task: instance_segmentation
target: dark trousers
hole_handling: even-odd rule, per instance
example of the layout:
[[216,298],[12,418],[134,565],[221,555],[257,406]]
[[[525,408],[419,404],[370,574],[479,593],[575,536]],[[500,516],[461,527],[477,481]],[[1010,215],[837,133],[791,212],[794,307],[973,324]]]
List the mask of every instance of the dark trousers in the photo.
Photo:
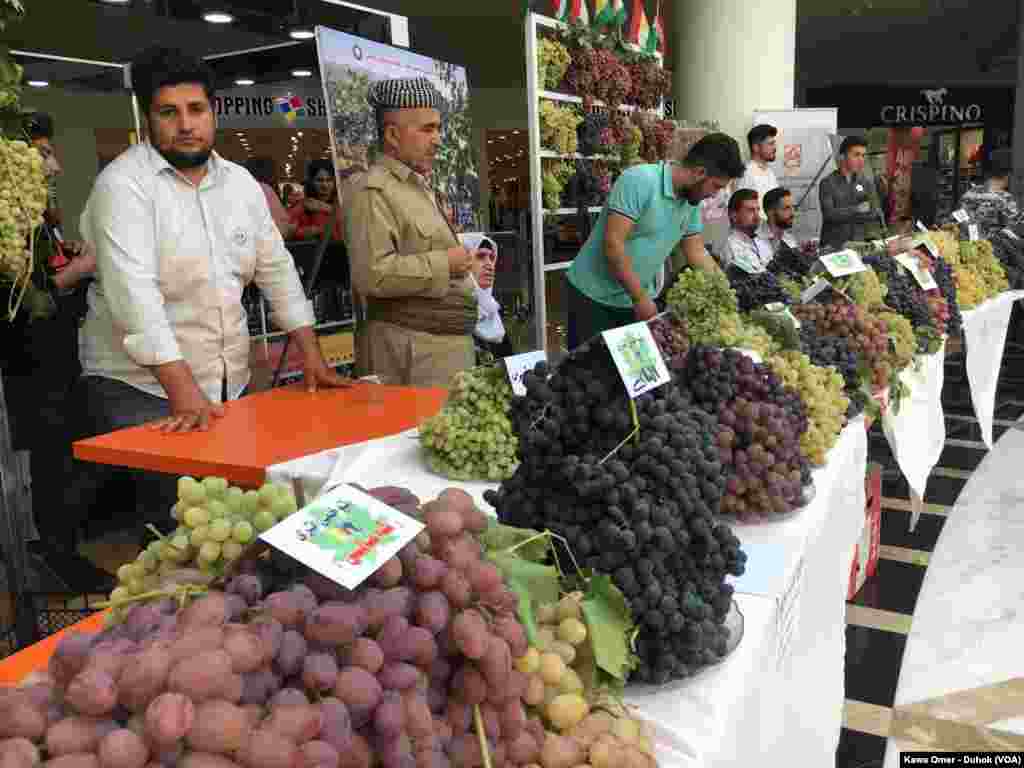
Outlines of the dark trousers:
[[604,331],[635,322],[636,318],[632,308],[615,307],[596,302],[578,290],[571,282],[567,280],[568,304],[567,342],[570,350],[574,349]]
[[[86,522],[85,516],[104,517],[105,527],[121,528],[151,523],[165,529],[173,526],[170,510],[177,500],[177,478],[173,475],[135,470],[74,460],[72,480],[66,490],[64,507],[67,511],[69,528],[76,530]],[[84,376],[79,379],[73,399],[77,420],[76,439],[83,439],[150,422],[170,416],[170,406],[167,400],[142,391],[116,380],[97,376]],[[112,508],[105,504],[101,510],[96,503],[114,484],[125,490]],[[113,514],[108,518],[103,509],[109,509]]]

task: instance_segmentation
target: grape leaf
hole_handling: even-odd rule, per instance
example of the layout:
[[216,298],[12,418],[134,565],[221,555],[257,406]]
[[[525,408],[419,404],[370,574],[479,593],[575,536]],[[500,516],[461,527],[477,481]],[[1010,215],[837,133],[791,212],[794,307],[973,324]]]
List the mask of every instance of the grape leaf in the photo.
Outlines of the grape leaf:
[[589,581],[588,588],[581,605],[582,610],[588,629],[588,638],[597,667],[617,681],[624,683],[630,672],[637,664],[637,659],[630,649],[630,637],[634,628],[628,605],[623,595],[606,574],[595,574]]
[[554,603],[558,601],[560,591],[558,571],[553,567],[521,558],[518,551],[511,554],[506,550],[487,552],[486,557],[499,569],[507,585],[518,598],[517,615],[531,645],[536,644],[537,630],[532,607],[533,603]]
[[547,562],[551,548],[551,535],[542,535],[537,531],[512,527],[490,520],[488,527],[479,537],[482,545],[487,552],[498,552],[516,548],[514,553],[517,558],[538,563]]

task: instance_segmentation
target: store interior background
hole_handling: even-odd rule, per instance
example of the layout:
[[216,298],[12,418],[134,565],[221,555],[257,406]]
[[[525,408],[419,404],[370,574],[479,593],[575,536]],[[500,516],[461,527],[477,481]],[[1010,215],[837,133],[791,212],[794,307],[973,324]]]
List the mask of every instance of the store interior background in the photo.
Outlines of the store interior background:
[[[25,21],[9,31],[10,48],[87,61],[59,61],[19,55],[28,80],[48,82],[48,86],[29,89],[23,103],[54,114],[63,173],[58,186],[68,236],[77,235],[77,219],[99,167],[131,142],[134,123],[121,69],[87,62],[121,63],[157,40],[210,57],[224,90],[279,93],[295,83],[291,70],[310,70],[301,86],[317,85],[315,44],[290,39],[293,25],[320,24],[384,42],[398,41],[423,54],[467,67],[474,126],[481,162],[481,206],[492,230],[521,231],[528,202],[527,109],[521,0],[436,0],[362,0],[374,13],[331,0],[35,0]],[[807,93],[848,85],[894,88],[902,86],[1012,89],[1017,71],[1018,0],[992,0],[982,13],[966,0],[754,0],[739,3],[679,0],[659,3],[668,39],[665,62],[675,72],[674,118],[715,121],[741,141],[753,110],[807,105]],[[251,155],[274,156],[281,181],[301,183],[307,161],[326,153],[326,119],[294,127],[280,121],[220,130],[217,149],[241,162]],[[958,126],[939,137],[940,128],[925,130],[916,161],[925,164],[939,156],[961,164],[961,190],[977,175],[976,150],[987,140],[1008,143],[1013,125]],[[549,338],[557,347],[564,331],[563,272],[548,273]],[[874,167],[883,168],[890,130],[882,126],[843,124],[843,104],[839,105],[841,131],[867,131]],[[585,233],[585,223],[564,221],[552,226],[547,241],[567,259]],[[228,10],[236,19],[231,24],[209,24],[201,16],[213,8]],[[550,2],[537,0],[532,7],[546,13]],[[656,0],[647,0],[647,13],[654,16]],[[253,79],[254,85],[238,87],[235,80]],[[528,259],[525,242],[515,259]],[[940,142],[942,152],[928,153],[933,142]],[[736,46],[737,35],[750,37],[744,46]],[[51,11],[59,11],[61,24],[54,24]]]

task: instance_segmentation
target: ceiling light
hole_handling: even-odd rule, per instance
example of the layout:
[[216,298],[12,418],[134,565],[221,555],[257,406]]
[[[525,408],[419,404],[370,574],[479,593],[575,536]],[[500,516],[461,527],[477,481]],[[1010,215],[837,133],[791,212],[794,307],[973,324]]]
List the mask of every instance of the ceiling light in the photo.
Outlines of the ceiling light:
[[240,131],[235,133],[236,136],[243,137],[245,136],[245,133]]
[[291,71],[291,76],[298,78],[311,77],[313,73],[308,69],[295,69]]
[[235,80],[235,85],[242,86],[251,86],[255,84],[254,80],[247,78],[241,78]]
[[296,134],[296,136],[301,137],[303,136],[303,132],[302,131],[298,131]]
[[214,24],[229,24],[234,22],[235,18],[232,14],[221,10],[211,10],[204,13],[202,17],[204,21]]
[[308,40],[315,37],[315,33],[311,26],[305,25],[298,25],[292,27],[289,31],[289,35],[292,39],[299,40]]
[[34,88],[44,88],[49,86],[49,82],[45,80],[28,80],[27,85]]
[[120,5],[118,6],[130,5],[134,0],[98,0],[99,3],[110,5]]

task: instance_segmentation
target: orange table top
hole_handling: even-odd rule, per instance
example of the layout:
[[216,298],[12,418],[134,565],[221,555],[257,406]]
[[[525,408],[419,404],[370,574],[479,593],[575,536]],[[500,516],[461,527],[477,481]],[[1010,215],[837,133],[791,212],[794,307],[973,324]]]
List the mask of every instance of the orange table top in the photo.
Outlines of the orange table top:
[[0,661],[0,685],[18,683],[31,673],[45,670],[54,651],[62,635],[69,631],[92,633],[102,631],[105,615],[101,611],[72,626],[54,634]]
[[74,456],[80,460],[178,475],[219,476],[246,488],[263,484],[266,467],[336,447],[387,436],[415,427],[439,411],[447,395],[446,390],[383,386],[362,382],[351,388],[306,392],[301,384],[278,388],[228,403],[225,415],[206,432],[165,434],[142,425],[74,443]]

